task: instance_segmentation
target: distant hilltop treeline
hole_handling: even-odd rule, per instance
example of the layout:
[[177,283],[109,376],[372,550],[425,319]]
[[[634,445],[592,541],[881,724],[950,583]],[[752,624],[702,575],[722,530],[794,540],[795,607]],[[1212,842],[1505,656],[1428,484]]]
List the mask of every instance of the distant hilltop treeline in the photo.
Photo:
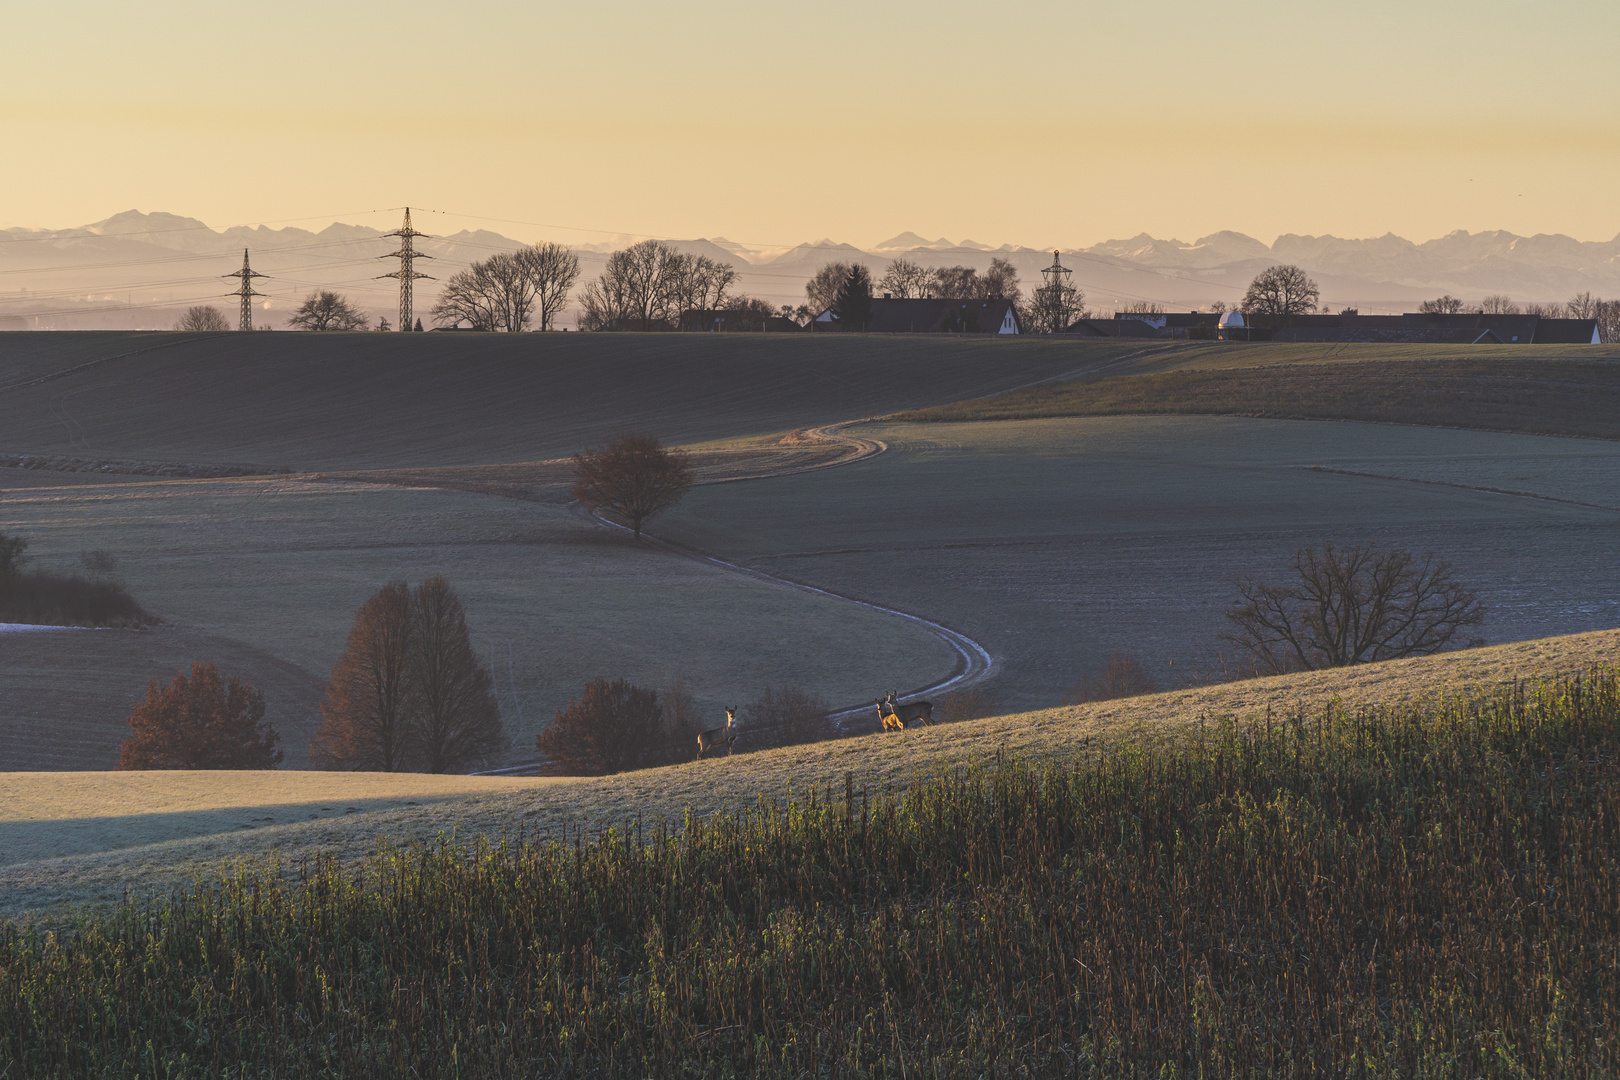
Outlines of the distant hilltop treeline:
[[[1287,234],[1268,244],[1240,233],[1223,230],[1190,242],[1141,235],[1061,251],[1093,311],[1106,314],[1146,300],[1176,311],[1237,302],[1256,273],[1275,262],[1299,265],[1320,283],[1324,306],[1387,314],[1413,310],[1418,302],[1443,294],[1467,297],[1507,294],[1525,303],[1562,302],[1580,293],[1620,295],[1620,240],[1582,241],[1561,235],[1520,236],[1503,231],[1463,232],[1417,243],[1390,234],[1372,240]],[[188,305],[218,301],[218,274],[239,266],[242,247],[252,248],[254,268],[268,275],[260,308],[277,324],[314,288],[339,288],[374,318],[396,309],[393,286],[369,277],[394,222],[379,220],[378,226],[336,223],[318,231],[295,227],[241,226],[217,230],[192,217],[130,210],[92,224],[66,229],[8,229],[0,232],[0,265],[10,284],[0,295],[0,328],[168,328]],[[678,252],[732,267],[738,290],[775,307],[804,303],[803,283],[830,262],[863,265],[878,278],[895,257],[905,257],[929,269],[963,266],[985,274],[994,259],[1004,261],[1029,283],[1051,262],[1053,248],[952,240],[903,232],[868,248],[829,239],[772,247],[715,237],[664,241]],[[418,284],[418,309],[429,309],[450,275],[494,254],[519,250],[524,243],[492,230],[463,230],[421,238],[417,249],[431,258],[432,280]],[[579,256],[582,281],[598,277],[612,253],[642,239],[628,235],[567,244]],[[417,223],[433,234],[432,215]]]

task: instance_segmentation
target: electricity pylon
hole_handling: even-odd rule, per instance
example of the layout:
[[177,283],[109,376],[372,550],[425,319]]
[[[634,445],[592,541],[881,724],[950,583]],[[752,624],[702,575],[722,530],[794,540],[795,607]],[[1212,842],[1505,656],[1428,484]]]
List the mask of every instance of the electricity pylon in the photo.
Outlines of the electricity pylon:
[[238,278],[241,282],[238,290],[230,294],[240,297],[239,331],[252,331],[252,299],[264,295],[253,290],[252,279],[268,277],[250,269],[248,249],[244,247],[244,260],[242,269],[222,276],[228,278]]
[[409,207],[405,207],[403,228],[385,235],[401,237],[400,250],[378,258],[400,258],[400,270],[377,277],[398,279],[400,283],[399,330],[408,331],[412,328],[413,280],[420,279],[435,280],[428,275],[413,271],[413,260],[417,258],[433,258],[427,254],[414,251],[412,238],[429,236],[412,228]]

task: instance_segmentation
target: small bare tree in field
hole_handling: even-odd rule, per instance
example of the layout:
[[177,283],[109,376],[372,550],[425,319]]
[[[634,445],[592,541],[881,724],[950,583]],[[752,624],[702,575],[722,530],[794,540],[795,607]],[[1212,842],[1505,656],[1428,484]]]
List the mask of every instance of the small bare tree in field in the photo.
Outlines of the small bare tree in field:
[[1270,267],[1259,274],[1253,279],[1240,305],[1244,314],[1283,315],[1307,314],[1314,311],[1320,295],[1318,285],[1298,266],[1284,264]]
[[234,677],[225,682],[213,662],[194,661],[189,677],[180,671],[166,687],[152,679],[144,699],[133,708],[127,721],[133,733],[121,744],[118,770],[204,769],[243,770],[273,770],[282,759],[277,732],[263,721],[265,706],[264,693]]
[[1381,551],[1371,544],[1339,548],[1327,543],[1319,550],[1301,547],[1293,561],[1298,580],[1276,586],[1245,577],[1237,582],[1242,602],[1226,613],[1234,628],[1223,637],[1252,658],[1260,669],[1272,672],[1319,669],[1436,653],[1452,643],[1462,628],[1482,624],[1485,613],[1474,592],[1456,577],[1449,564],[1430,555],[1419,558],[1404,550]]
[[416,699],[415,741],[424,772],[447,773],[482,764],[506,750],[509,744],[504,734],[489,672],[480,664],[474,653],[461,601],[441,574],[422,582],[414,592],[414,632],[410,653],[410,673]]
[[194,306],[187,309],[176,323],[175,329],[180,331],[195,332],[209,332],[228,331],[230,328],[224,316],[217,307],[209,306]]
[[1062,699],[1063,705],[1074,705],[1157,693],[1158,685],[1137,657],[1111,651],[1105,658],[1101,669],[1096,675],[1086,674],[1065,692]]
[[605,447],[573,456],[573,466],[576,480],[572,494],[591,511],[607,510],[629,523],[639,541],[644,523],[652,517],[677,505],[693,485],[693,473],[686,455],[663,447],[653,435],[628,433],[616,436]]
[[536,736],[536,748],[549,759],[550,771],[560,775],[605,775],[659,763],[664,736],[662,710],[655,691],[634,686],[626,680],[596,679],[587,684],[580,697],[556,712],[553,723]]
[[406,771],[412,764],[416,703],[410,673],[414,629],[413,604],[410,589],[404,581],[395,581],[378,590],[357,612],[345,650],[334,668],[321,706],[322,724],[311,744],[311,756],[317,761],[339,768],[373,771]]
[[336,292],[323,289],[310,293],[288,320],[288,325],[298,329],[312,331],[361,331],[369,328],[369,319],[344,297]]

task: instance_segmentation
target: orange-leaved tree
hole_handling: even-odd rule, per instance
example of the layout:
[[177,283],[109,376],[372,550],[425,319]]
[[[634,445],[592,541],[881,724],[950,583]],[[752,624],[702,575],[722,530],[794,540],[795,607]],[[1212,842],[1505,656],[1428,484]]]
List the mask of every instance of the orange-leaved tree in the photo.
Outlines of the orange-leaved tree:
[[553,723],[537,735],[536,748],[548,757],[550,771],[562,775],[606,775],[658,763],[666,739],[657,692],[634,686],[626,680],[596,679],[587,684],[581,696],[556,712]]
[[357,770],[455,772],[486,763],[508,748],[490,675],[474,654],[462,604],[444,576],[434,576],[413,590],[402,580],[385,585],[358,610],[345,652],[334,667],[322,705],[322,725],[311,742],[312,758],[330,766]]
[[345,651],[335,665],[321,707],[322,725],[311,742],[311,755],[316,761],[336,767],[372,771],[399,771],[411,768],[414,751],[412,738],[415,715],[415,696],[410,677],[414,625],[412,592],[404,581],[390,582],[365,602],[356,614]]
[[638,541],[645,521],[677,504],[691,488],[694,478],[687,455],[664,448],[654,435],[627,433],[616,436],[604,447],[573,456],[573,465],[576,481],[572,494],[591,511],[606,510],[624,519],[631,526]]
[[117,769],[123,770],[190,769],[274,769],[282,759],[277,732],[264,722],[265,704],[263,692],[233,676],[226,682],[213,662],[196,661],[189,676],[180,671],[166,687],[152,679],[144,699],[134,706],[127,721],[133,733],[122,743]]
[[461,601],[442,574],[423,581],[415,591],[410,673],[416,699],[415,741],[423,770],[432,773],[450,772],[485,763],[508,748],[489,671],[480,664],[474,652]]

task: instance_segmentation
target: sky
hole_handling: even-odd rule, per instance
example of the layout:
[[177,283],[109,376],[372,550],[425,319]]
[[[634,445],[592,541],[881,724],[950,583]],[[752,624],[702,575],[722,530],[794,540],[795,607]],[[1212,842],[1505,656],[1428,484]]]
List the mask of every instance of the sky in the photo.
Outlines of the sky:
[[1283,233],[1432,238],[1457,229],[1560,233],[1597,241],[1620,234],[1620,64],[1620,5],[1607,0],[1357,2],[1012,0],[1001,4],[875,0],[759,4],[730,0],[439,0],[268,0],[255,4],[158,0],[15,0],[7,6],[7,60],[0,68],[0,128],[8,150],[0,176],[0,226],[67,227],[133,208],[195,216],[218,228],[239,224],[395,223],[399,204],[439,211],[430,231],[483,225],[518,238],[592,242],[615,236],[718,237],[767,248],[827,237],[868,247],[903,230],[959,241],[1074,247],[1144,233],[1187,240],[1228,228],[1268,241]]

